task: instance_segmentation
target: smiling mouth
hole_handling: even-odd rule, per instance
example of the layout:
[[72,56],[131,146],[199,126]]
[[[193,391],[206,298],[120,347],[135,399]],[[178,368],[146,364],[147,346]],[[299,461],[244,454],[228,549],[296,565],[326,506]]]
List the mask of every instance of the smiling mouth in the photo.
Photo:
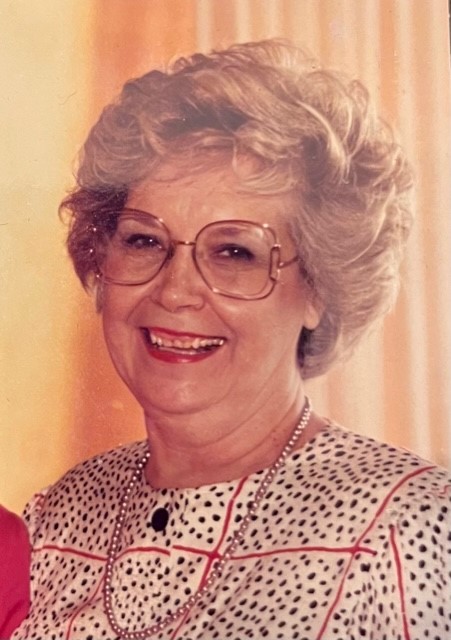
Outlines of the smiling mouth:
[[173,338],[169,338],[146,328],[142,329],[146,341],[152,348],[160,351],[164,351],[172,353],[188,355],[194,355],[212,352],[220,347],[225,343],[225,339],[221,337],[204,337],[198,336],[194,337],[181,335]]

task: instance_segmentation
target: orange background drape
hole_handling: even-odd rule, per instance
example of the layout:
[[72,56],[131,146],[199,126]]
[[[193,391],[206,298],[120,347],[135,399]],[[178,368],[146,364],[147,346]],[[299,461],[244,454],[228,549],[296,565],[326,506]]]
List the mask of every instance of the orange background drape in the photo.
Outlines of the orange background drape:
[[308,386],[316,408],[353,429],[415,450],[424,456],[444,465],[449,463],[451,293],[450,288],[450,105],[448,13],[447,0],[100,0],[13,0],[0,3],[2,58],[1,150],[0,273],[0,368],[0,501],[18,511],[32,493],[55,479],[71,465],[93,453],[144,435],[140,411],[111,368],[91,300],[80,290],[64,252],[64,229],[57,216],[57,205],[72,181],[71,173],[77,151],[101,106],[118,92],[123,81],[173,57],[242,41],[275,36],[291,38],[314,53],[323,63],[358,75],[372,91],[384,116],[394,124],[414,164],[417,177],[417,220],[404,268],[404,284],[398,306],[381,329],[372,335],[349,363]]

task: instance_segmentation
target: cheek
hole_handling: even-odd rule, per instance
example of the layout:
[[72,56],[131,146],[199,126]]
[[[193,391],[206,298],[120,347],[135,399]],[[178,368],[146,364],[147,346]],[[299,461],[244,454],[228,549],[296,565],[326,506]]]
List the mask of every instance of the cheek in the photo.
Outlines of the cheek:
[[261,354],[265,352],[277,358],[281,353],[288,355],[291,351],[296,352],[298,340],[303,326],[303,314],[305,307],[305,302],[299,294],[299,287],[290,287],[289,295],[283,295],[289,291],[281,286],[274,297],[269,296],[266,300],[262,301],[260,306],[247,315],[246,323],[244,323],[249,341],[255,345]]
[[136,307],[137,303],[136,297],[132,288],[119,287],[118,285],[109,285],[104,287],[101,295],[102,305],[102,313],[104,324],[120,322],[127,322]]
[[289,286],[289,295],[281,297],[273,314],[270,340],[277,344],[279,349],[284,351],[287,355],[291,352],[297,355],[297,348],[300,335],[305,323],[306,303],[304,297],[300,293],[299,286]]
[[129,314],[127,306],[122,304],[120,300],[115,297],[105,298],[102,314],[103,335],[107,350],[114,366],[117,372],[124,382],[129,386],[132,380],[136,366],[136,357],[140,334],[128,323],[127,319]]
[[110,354],[115,361],[118,357],[123,358],[130,348],[130,342],[136,331],[130,320],[131,315],[135,307],[133,299],[124,291],[116,291],[108,287],[104,290],[102,310],[102,321],[104,337]]

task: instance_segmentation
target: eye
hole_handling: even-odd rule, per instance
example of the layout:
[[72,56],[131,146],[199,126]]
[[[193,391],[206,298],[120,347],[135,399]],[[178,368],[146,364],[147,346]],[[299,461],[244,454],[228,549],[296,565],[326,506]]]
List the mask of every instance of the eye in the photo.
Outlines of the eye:
[[235,244],[225,244],[215,248],[213,252],[213,258],[236,261],[239,262],[252,262],[255,260],[255,256],[253,252],[247,248],[241,245]]
[[131,256],[146,255],[154,254],[166,251],[169,245],[170,240],[163,226],[151,216],[127,215],[119,218],[116,230],[112,238],[112,245],[117,252]]
[[155,236],[142,233],[134,233],[124,236],[122,239],[122,244],[127,248],[140,250],[153,249],[163,249],[163,246],[159,238]]

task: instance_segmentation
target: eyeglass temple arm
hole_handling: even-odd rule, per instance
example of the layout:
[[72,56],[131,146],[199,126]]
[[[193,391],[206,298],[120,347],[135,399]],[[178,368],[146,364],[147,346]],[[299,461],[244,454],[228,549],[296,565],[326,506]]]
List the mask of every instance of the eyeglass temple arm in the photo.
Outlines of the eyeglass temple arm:
[[294,257],[286,261],[280,261],[278,264],[278,268],[283,268],[288,266],[299,260],[299,256],[297,255],[294,256]]
[[300,258],[297,254],[292,258],[286,261],[279,261],[280,249],[280,245],[277,244],[272,246],[271,253],[271,263],[269,275],[270,280],[274,283],[278,281],[280,274],[280,269],[288,266],[292,264]]

